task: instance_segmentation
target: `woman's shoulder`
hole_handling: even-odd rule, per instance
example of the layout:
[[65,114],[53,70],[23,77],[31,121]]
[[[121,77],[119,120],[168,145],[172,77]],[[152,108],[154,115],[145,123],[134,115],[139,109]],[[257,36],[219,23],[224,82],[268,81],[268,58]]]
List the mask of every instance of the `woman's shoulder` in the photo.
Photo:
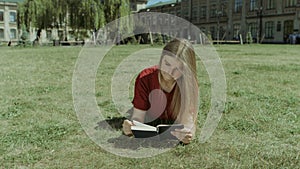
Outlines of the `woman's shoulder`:
[[154,66],[152,66],[144,69],[140,72],[138,77],[141,78],[143,78],[151,76],[156,75],[158,71],[158,66],[156,65]]

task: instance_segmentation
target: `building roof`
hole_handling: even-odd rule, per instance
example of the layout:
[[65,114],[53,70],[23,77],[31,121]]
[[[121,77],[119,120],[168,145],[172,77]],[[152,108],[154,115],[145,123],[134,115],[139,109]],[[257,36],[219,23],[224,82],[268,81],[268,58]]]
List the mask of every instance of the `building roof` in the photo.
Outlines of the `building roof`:
[[181,0],[149,0],[146,5],[146,8],[148,8],[160,6],[171,4],[175,4],[176,3],[181,2]]

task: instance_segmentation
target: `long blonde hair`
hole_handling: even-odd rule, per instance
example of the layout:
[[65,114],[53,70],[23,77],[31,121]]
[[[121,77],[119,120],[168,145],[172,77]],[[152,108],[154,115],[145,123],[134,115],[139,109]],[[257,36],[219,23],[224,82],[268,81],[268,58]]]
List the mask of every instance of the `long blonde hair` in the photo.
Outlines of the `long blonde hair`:
[[[194,50],[192,44],[188,40],[175,38],[167,44],[164,48],[161,56],[159,65],[161,66],[163,58],[163,56],[172,54],[171,56],[176,58],[183,63],[182,76],[176,80],[177,82],[174,93],[173,98],[170,104],[171,109],[173,113],[173,118],[176,118],[179,122],[185,118],[192,117],[195,125],[196,121],[198,108],[198,90],[196,70],[196,58]],[[158,76],[162,76],[160,72]]]

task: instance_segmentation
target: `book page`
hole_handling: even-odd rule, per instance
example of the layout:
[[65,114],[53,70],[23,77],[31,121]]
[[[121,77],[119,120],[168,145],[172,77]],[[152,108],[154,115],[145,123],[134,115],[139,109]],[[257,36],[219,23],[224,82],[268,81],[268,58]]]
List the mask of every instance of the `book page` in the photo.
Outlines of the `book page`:
[[172,127],[180,129],[183,129],[184,127],[184,125],[182,124],[160,124],[156,127]]
[[131,129],[134,130],[138,130],[153,131],[157,131],[157,128],[146,124],[141,123],[137,121],[133,120],[133,122],[134,126],[131,126]]

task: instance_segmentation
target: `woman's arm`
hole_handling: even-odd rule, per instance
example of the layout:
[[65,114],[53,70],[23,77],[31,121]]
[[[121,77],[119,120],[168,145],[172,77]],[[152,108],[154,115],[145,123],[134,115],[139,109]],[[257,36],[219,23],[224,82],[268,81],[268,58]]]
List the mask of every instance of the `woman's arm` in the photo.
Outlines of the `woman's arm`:
[[[147,111],[136,109],[137,108],[133,108],[133,110],[132,119],[130,120],[135,120],[140,122],[143,123],[144,121],[145,116],[146,112]],[[132,121],[129,120],[124,120],[122,127],[123,125],[123,131],[125,135],[132,135],[131,126],[134,125]]]
[[172,132],[171,133],[185,144],[189,144],[195,136],[195,133],[197,125],[197,113],[193,112],[189,113],[184,114],[186,115],[181,116],[180,123],[184,125],[185,126],[184,129],[179,129]]
[[132,119],[130,120],[135,120],[140,122],[143,123],[144,123],[146,112],[146,111],[135,108],[133,108],[133,112]]

